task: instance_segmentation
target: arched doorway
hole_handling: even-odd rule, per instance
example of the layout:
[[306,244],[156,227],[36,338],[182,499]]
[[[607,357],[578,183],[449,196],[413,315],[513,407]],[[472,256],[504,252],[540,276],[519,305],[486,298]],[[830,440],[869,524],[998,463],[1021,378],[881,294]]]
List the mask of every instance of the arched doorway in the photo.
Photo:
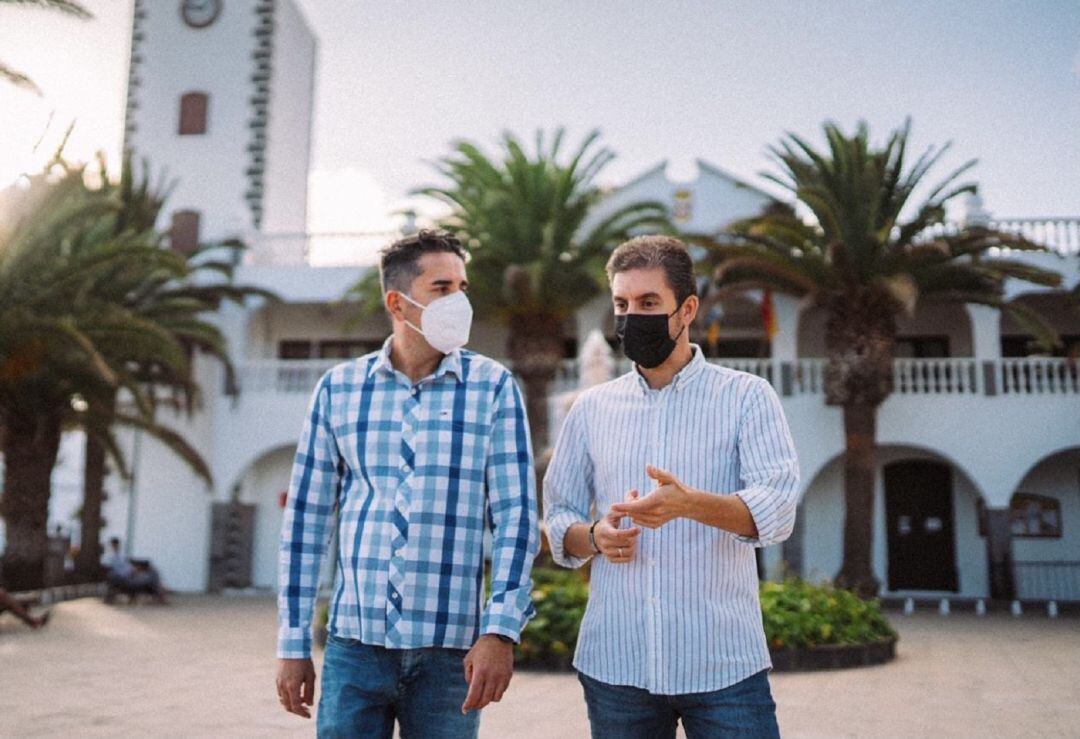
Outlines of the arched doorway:
[[950,466],[935,459],[906,459],[884,464],[883,473],[887,555],[887,586],[888,591],[916,590],[956,592],[958,588],[952,474]]
[[[965,469],[938,450],[913,445],[883,443],[877,449],[878,465],[875,481],[872,559],[874,572],[881,583],[883,595],[898,596],[952,592],[961,597],[986,597],[989,589],[989,574],[985,538],[980,532],[979,504],[983,497],[979,487]],[[834,457],[811,473],[796,517],[796,531],[784,547],[784,559],[790,571],[814,582],[832,579],[841,568],[843,553],[844,500],[843,495],[843,454]],[[935,517],[934,509],[904,499],[911,485],[923,486],[936,498],[944,498],[946,508],[939,512],[941,534],[950,524],[953,547],[951,555],[947,549],[940,556],[939,569],[952,569],[956,584],[948,580],[943,584],[954,589],[937,590],[918,586],[919,581],[941,588],[941,583],[929,583],[929,577],[906,576],[902,561],[891,566],[901,577],[890,587],[890,550],[898,552],[896,544],[890,547],[890,529],[897,532],[901,515],[908,515],[907,526],[914,527],[917,523],[924,532],[928,525],[925,519]],[[903,479],[904,463],[930,464],[935,466],[908,468],[908,479]],[[886,498],[887,487],[892,493],[894,519],[889,521],[889,503]],[[939,522],[931,521],[928,528],[938,530]]]
[[254,507],[253,536],[251,546],[251,578],[253,586],[259,588],[277,588],[278,553],[283,513],[284,495],[288,489],[295,447],[291,445],[276,448],[259,456],[244,473],[235,492],[237,501]]

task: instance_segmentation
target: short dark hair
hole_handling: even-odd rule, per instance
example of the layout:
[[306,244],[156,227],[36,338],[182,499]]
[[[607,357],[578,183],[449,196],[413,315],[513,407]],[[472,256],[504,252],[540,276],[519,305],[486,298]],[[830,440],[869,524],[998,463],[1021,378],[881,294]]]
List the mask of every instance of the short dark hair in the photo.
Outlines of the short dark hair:
[[402,238],[394,242],[380,252],[380,280],[384,294],[392,290],[407,293],[414,279],[420,274],[419,261],[424,254],[433,253],[452,253],[466,261],[466,252],[461,243],[454,235],[442,230],[423,229],[415,234]]
[[119,547],[120,543],[120,539],[117,537],[111,537],[109,540],[110,545],[115,547]]
[[623,243],[615,249],[606,265],[606,271],[610,282],[615,274],[637,269],[662,269],[667,283],[674,293],[677,302],[680,306],[690,296],[696,294],[696,283],[693,262],[685,244],[676,238],[662,235],[646,235],[633,238]]

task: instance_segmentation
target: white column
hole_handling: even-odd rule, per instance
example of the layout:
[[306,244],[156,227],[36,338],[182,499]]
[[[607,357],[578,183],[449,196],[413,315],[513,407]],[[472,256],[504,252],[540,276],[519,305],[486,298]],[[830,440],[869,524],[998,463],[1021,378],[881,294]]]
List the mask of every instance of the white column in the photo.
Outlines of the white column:
[[[801,300],[790,295],[773,292],[773,309],[777,330],[771,341],[771,356],[774,387],[783,395],[791,394],[794,372],[794,364],[798,357],[797,344],[798,340],[799,318],[801,310]],[[785,365],[789,366],[786,375],[784,369]]]
[[978,304],[965,304],[970,319],[971,329],[972,355],[976,361],[976,387],[979,392],[985,394],[995,394],[1001,390],[1001,352],[1000,327],[1001,311],[995,307]]

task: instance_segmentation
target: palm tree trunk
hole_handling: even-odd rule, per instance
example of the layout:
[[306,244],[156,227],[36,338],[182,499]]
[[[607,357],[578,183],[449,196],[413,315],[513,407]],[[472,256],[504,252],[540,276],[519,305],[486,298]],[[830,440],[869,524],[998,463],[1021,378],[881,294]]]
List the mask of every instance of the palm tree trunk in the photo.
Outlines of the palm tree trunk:
[[538,456],[549,444],[547,394],[549,384],[555,378],[559,364],[563,357],[562,332],[562,319],[552,315],[516,315],[511,317],[508,350],[515,374],[521,381],[525,397],[533,448]]
[[6,588],[17,591],[38,588],[44,584],[44,571],[47,548],[49,499],[51,492],[51,474],[57,458],[61,434],[60,417],[55,415],[39,415],[26,418],[9,417],[4,436],[4,492],[0,504],[0,512],[6,525],[6,546],[0,567]]
[[106,449],[97,436],[88,432],[85,444],[85,461],[83,485],[83,502],[80,516],[81,526],[81,536],[79,550],[75,560],[75,571],[82,578],[91,581],[100,577],[102,550],[100,539],[100,533],[103,525],[102,506],[105,498],[104,491],[104,483],[106,475]]
[[880,584],[874,575],[872,565],[872,529],[874,518],[874,489],[876,466],[876,405],[851,403],[844,406],[843,413],[846,444],[844,463],[845,514],[843,540],[843,564],[835,579],[835,586],[853,590],[863,597],[876,597]]

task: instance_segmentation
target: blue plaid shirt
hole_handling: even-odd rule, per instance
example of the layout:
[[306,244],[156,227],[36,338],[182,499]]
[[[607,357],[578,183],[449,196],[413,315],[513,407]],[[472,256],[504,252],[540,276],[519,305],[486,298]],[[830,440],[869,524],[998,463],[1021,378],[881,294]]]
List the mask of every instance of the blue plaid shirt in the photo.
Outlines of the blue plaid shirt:
[[[501,634],[516,640],[532,613],[531,568],[539,543],[534,475],[526,415],[520,391],[508,370],[493,360],[465,350],[447,354],[434,374],[415,384],[390,364],[390,339],[381,351],[338,365],[324,375],[315,390],[297,449],[283,522],[280,564],[278,657],[307,658],[311,651],[311,622],[320,568],[334,523],[337,527],[338,552],[328,625],[329,633],[388,648],[470,648],[480,634]],[[485,527],[493,532],[491,594],[483,608]]]

